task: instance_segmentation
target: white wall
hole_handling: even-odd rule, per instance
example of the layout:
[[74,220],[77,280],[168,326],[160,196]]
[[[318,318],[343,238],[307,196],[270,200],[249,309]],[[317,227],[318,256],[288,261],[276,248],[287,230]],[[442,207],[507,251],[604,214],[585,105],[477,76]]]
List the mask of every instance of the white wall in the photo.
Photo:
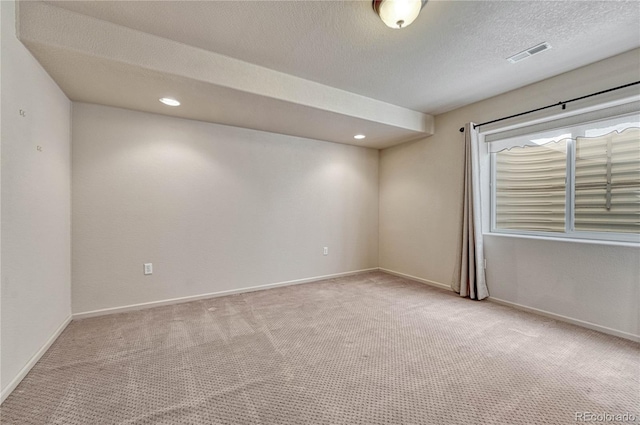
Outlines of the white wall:
[[[2,396],[6,395],[30,361],[70,316],[70,123],[71,103],[15,36],[15,5],[13,1],[1,1],[1,53],[2,59],[1,98],[1,199],[1,344],[0,361]],[[19,109],[26,110],[26,118],[19,115]]]
[[[336,144],[89,104],[73,103],[73,282],[72,305],[75,313],[236,289],[377,267],[378,253],[378,150]],[[143,276],[144,262],[153,262],[154,274]],[[329,246],[329,256],[323,256],[323,246]]]
[[[424,279],[450,285],[454,275],[456,254],[460,236],[462,172],[464,152],[463,135],[458,129],[467,122],[482,122],[638,80],[640,73],[640,50],[635,50],[598,63],[480,102],[437,116],[435,136],[380,151],[380,267]],[[640,316],[638,312],[640,264],[640,250],[636,248],[596,245],[493,236],[486,236],[487,278],[491,297],[500,299],[635,335],[640,334]],[[516,73],[528,61],[524,61],[513,66]]]

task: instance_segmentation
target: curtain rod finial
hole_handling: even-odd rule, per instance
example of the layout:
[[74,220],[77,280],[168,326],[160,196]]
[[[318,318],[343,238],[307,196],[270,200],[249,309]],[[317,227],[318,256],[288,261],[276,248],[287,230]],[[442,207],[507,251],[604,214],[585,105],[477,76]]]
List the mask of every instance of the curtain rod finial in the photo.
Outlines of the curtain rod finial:
[[458,130],[462,133],[464,132],[464,127],[462,127]]

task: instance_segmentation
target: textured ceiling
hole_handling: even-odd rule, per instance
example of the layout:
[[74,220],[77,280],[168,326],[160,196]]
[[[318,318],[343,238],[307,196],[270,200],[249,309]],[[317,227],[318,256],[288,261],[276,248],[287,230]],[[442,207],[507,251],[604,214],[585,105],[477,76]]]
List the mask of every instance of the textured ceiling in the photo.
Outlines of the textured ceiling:
[[[404,30],[388,29],[373,12],[370,1],[101,1],[39,2],[22,0],[18,9],[18,36],[72,100],[102,104],[348,144],[382,148],[434,133],[432,116],[640,47],[640,1],[429,1],[416,21]],[[513,65],[506,58],[545,40],[554,48]],[[172,94],[184,103],[180,108],[168,108],[158,103],[157,98]],[[355,141],[353,134],[368,134],[365,140]]]
[[[20,2],[19,13],[19,37],[69,97],[73,100],[144,111],[341,143],[380,148],[433,134],[433,117],[422,113],[300,78],[174,41],[38,2]],[[174,97],[183,103],[177,109],[159,104],[158,99],[165,96]],[[352,137],[357,133],[367,134],[366,140],[356,140]]]
[[[81,2],[53,2],[58,6],[131,28],[173,40],[386,102],[426,113],[436,114],[562,73],[640,46],[640,1],[436,1],[428,2],[418,19],[404,30],[393,30],[385,27],[373,11],[370,1],[223,1],[187,2],[165,1]],[[550,42],[554,49],[516,64],[509,64],[504,58],[544,41]]]

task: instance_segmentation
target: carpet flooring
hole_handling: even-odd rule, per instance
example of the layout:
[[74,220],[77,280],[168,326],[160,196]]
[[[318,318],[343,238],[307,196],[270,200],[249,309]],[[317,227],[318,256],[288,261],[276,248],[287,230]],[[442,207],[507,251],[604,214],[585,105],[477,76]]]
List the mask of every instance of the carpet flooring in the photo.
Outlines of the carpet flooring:
[[0,408],[1,424],[50,424],[73,425],[118,424],[504,424],[576,424],[576,414],[631,414],[640,422],[640,344],[493,304],[463,299],[452,293],[378,271],[323,281],[82,320],[73,321]]

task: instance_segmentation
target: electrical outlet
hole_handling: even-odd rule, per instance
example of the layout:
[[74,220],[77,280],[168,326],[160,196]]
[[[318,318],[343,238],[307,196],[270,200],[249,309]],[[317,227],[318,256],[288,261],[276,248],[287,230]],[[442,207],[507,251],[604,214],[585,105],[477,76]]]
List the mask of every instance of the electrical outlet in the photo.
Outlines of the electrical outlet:
[[144,275],[151,275],[153,271],[153,267],[152,263],[145,263],[144,266]]
[[328,247],[324,247],[323,251],[323,255],[326,255],[324,256],[328,255]]

